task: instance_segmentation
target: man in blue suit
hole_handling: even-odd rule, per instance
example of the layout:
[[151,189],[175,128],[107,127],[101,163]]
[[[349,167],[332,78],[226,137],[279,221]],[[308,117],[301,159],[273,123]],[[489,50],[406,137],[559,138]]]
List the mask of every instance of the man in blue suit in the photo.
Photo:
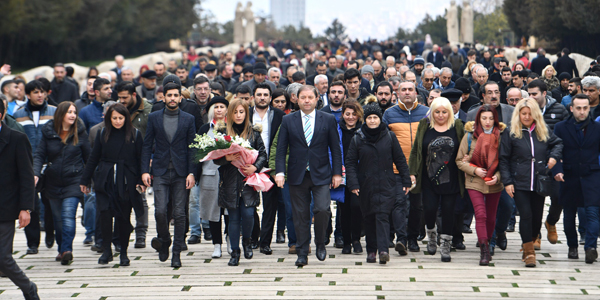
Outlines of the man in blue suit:
[[[151,244],[153,248],[159,251],[159,259],[164,262],[168,259],[171,242],[167,212],[167,207],[170,195],[172,200],[173,219],[175,220],[172,267],[181,267],[180,254],[184,241],[186,222],[186,216],[185,209],[188,204],[189,191],[195,184],[194,171],[195,173],[194,152],[189,146],[195,139],[195,117],[179,109],[179,104],[182,99],[180,85],[173,82],[164,84],[164,90],[166,107],[162,110],[151,113],[148,118],[148,122],[142,152],[141,167],[143,183],[149,188],[152,184],[150,175],[154,176],[155,205],[155,215],[158,238],[153,238]],[[150,174],[150,165],[153,146],[154,144],[154,156],[152,160],[152,170]]]
[[[312,86],[303,85],[298,92],[298,104],[301,110],[284,117],[281,124],[277,146],[276,161],[276,184],[282,189],[284,185],[286,169],[289,182],[292,207],[293,220],[297,237],[296,247],[298,258],[295,266],[303,266],[308,264],[308,255],[310,239],[310,214],[311,192],[314,199],[314,221],[315,241],[317,249],[316,256],[322,262],[326,257],[325,241],[328,222],[331,217],[330,202],[330,187],[337,188],[342,182],[342,159],[336,120],[334,116],[315,109],[318,97],[318,91]],[[288,164],[286,168],[285,158],[289,148],[289,155]],[[328,158],[331,151],[332,163]]]

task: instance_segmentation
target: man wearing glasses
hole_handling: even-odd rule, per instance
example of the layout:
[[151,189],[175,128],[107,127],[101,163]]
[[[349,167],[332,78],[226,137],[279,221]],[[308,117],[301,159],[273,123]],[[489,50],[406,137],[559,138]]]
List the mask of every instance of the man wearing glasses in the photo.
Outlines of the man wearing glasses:
[[505,124],[510,127],[511,120],[514,107],[506,104],[500,103],[500,97],[501,95],[498,82],[490,81],[485,83],[481,87],[482,98],[482,102],[480,105],[476,105],[470,108],[467,114],[467,121],[474,121],[476,117],[478,109],[482,105],[488,104],[496,108],[498,115],[499,120]]

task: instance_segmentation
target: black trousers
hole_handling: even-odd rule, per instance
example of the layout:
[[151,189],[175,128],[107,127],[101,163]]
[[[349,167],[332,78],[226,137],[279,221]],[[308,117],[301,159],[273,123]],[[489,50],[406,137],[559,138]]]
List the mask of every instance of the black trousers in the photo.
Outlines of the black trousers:
[[409,206],[409,210],[407,228],[407,238],[410,240],[416,240],[420,232],[421,227],[421,220],[423,217],[423,205],[422,194],[414,194],[410,192],[408,194]]
[[26,275],[17,264],[12,255],[13,249],[13,243],[15,231],[15,221],[9,221],[7,222],[0,222],[0,272],[4,273],[11,281],[23,291],[26,292],[31,291],[32,283]]
[[370,214],[365,217],[366,245],[368,253],[384,252],[388,252],[389,242],[388,238],[390,234],[389,217],[390,213],[378,213],[374,214]]
[[423,198],[423,203],[426,226],[429,230],[435,227],[437,217],[438,207],[441,203],[442,225],[441,233],[444,234],[451,235],[454,225],[454,219],[455,203],[457,194],[440,195],[435,193],[428,188],[423,188],[422,192]]
[[290,185],[290,192],[293,218],[297,239],[296,248],[298,256],[307,256],[311,237],[310,229],[311,229],[310,205],[311,201],[311,191],[314,201],[314,206],[313,213],[315,222],[314,223],[315,241],[316,245],[325,245],[327,225],[331,217],[330,203],[331,199],[330,195],[329,184],[323,185],[317,185],[313,184],[309,171],[306,171],[303,180],[300,185]]
[[133,227],[130,220],[132,209],[132,204],[128,201],[118,201],[120,214],[117,214],[116,211],[106,210],[100,212],[100,222],[102,229],[103,240],[102,241],[102,246],[105,250],[110,249],[110,245],[113,238],[113,217],[115,220],[115,231],[118,232],[118,237],[121,248],[121,254],[126,253],[128,248],[129,240]]
[[44,206],[44,226],[46,235],[50,234],[53,238],[55,236],[54,223],[53,218],[52,211],[49,200],[45,197],[43,192],[39,194],[41,194],[41,201]]
[[545,198],[532,191],[515,190],[514,197],[515,203],[520,213],[519,226],[520,235],[523,243],[531,242],[538,237],[541,227]]
[[341,214],[342,236],[343,234],[344,245],[350,245],[354,242],[360,241],[362,228],[363,219],[358,197],[347,189],[345,191],[345,199],[344,203],[337,202],[338,207]]
[[272,241],[273,233],[275,222],[276,215],[279,207],[280,189],[274,187],[267,192],[262,192],[263,200],[263,209],[260,232],[260,247],[265,247],[270,245]]
[[550,197],[551,203],[547,217],[546,221],[551,225],[555,225],[559,221],[561,213],[563,208],[559,203],[560,199],[560,184],[556,181],[552,181],[552,189]]
[[36,192],[34,202],[34,209],[30,215],[30,221],[29,225],[25,227],[24,231],[26,236],[28,248],[38,248],[40,244],[40,215],[39,215],[41,203],[38,194]]

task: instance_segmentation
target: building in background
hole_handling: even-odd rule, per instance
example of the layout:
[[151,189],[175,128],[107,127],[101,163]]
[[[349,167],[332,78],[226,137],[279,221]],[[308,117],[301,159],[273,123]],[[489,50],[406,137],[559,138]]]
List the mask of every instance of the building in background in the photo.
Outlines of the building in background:
[[273,20],[275,24],[278,29],[291,25],[298,29],[305,24],[305,14],[306,0],[270,0],[271,10],[271,15]]

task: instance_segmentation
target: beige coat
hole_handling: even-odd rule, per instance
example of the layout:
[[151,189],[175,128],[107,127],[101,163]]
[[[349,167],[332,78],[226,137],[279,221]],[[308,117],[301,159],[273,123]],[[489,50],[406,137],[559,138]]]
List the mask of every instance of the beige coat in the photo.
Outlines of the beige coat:
[[[456,163],[459,169],[465,173],[465,188],[478,191],[484,194],[490,194],[500,192],[505,188],[501,182],[499,168],[494,174],[499,179],[495,185],[491,186],[486,185],[484,179],[474,174],[476,167],[470,165],[470,161],[475,148],[476,147],[477,139],[472,135],[474,131],[474,121],[470,121],[465,124],[465,134],[461,142],[456,159]],[[472,139],[469,152],[467,154],[469,134]],[[505,123],[500,122],[500,131],[502,132],[506,127]],[[468,160],[463,161],[464,156],[468,154]]]

